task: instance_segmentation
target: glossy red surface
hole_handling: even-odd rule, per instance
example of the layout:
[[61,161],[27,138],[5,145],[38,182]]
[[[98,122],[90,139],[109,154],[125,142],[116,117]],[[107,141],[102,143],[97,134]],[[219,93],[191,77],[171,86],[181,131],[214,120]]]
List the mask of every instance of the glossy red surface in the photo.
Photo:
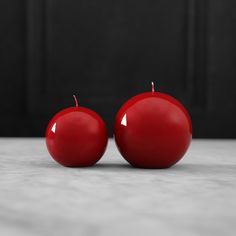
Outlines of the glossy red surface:
[[184,107],[174,98],[168,95],[158,92],[146,92],[133,97],[124,104],[119,111],[116,117],[114,129],[114,137],[118,148],[123,157],[133,166],[143,168],[167,168],[173,165],[181,159],[188,148],[192,138],[192,126],[190,117]]
[[46,144],[49,152],[54,159],[59,163],[64,166],[73,167],[77,167],[90,166],[96,163],[102,156],[106,148],[108,137],[107,130],[105,124],[98,114],[89,109],[80,106],[78,107],[73,107],[65,109],[56,114],[51,120],[48,125],[46,132]]

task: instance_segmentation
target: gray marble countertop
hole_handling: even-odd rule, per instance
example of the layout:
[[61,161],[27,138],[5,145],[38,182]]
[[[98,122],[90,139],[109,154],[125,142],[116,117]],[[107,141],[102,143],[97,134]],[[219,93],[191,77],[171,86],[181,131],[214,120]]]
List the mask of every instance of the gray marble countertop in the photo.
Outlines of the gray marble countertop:
[[110,140],[105,156],[92,168],[66,168],[59,165],[52,160],[47,152],[43,139],[0,138],[0,236],[6,236],[11,235],[15,236],[50,235],[64,236],[75,235],[103,235],[107,236],[126,235],[213,235],[236,235],[236,140],[194,140],[188,152],[180,162],[170,169],[158,170],[152,170],[136,169],[129,166],[122,158],[115,147],[114,141]]

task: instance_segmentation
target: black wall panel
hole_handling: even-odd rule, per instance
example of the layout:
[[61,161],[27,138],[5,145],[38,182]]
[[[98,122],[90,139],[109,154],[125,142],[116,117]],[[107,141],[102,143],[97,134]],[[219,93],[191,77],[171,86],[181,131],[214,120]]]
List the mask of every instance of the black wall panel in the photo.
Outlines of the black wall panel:
[[234,89],[236,85],[236,29],[235,25],[236,19],[235,11],[236,5],[235,1],[211,0],[169,0],[147,1],[69,0],[65,1],[59,0],[26,1],[14,0],[9,1],[3,0],[0,4],[0,93],[1,120],[0,136],[43,136],[48,121],[54,113],[65,107],[74,105],[72,94],[77,94],[80,105],[94,109],[105,119],[111,134],[115,115],[120,106],[129,98],[138,93],[151,90],[151,81],[155,82],[157,90],[171,94],[181,101],[187,108],[192,116],[194,137],[223,138],[236,138],[236,97]]

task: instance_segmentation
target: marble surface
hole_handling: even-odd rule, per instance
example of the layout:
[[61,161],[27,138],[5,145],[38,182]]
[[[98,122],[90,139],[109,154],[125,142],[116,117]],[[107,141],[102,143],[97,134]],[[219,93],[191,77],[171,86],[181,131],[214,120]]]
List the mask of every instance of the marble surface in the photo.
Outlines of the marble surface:
[[106,154],[98,164],[91,168],[67,168],[60,166],[52,160],[47,152],[43,139],[0,138],[0,235],[5,236],[11,235],[15,236],[50,235],[105,235],[109,236],[126,235],[236,235],[236,140],[194,140],[188,152],[182,160],[172,168],[163,170],[148,170],[132,168],[121,158],[112,140],[110,140]]

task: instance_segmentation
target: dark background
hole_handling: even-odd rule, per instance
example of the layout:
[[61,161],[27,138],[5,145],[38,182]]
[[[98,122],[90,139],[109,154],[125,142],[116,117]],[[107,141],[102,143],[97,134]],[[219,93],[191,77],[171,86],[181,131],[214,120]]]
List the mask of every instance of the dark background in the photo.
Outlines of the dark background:
[[52,115],[63,108],[74,105],[72,94],[78,95],[80,105],[88,107],[98,112],[105,120],[111,132],[115,115],[120,106],[129,98],[139,93],[151,90],[150,82],[154,81],[158,90],[172,95],[181,101],[188,109],[192,117],[194,137],[209,138],[236,138],[236,0],[131,0],[0,0],[0,136],[43,136],[48,122]]

